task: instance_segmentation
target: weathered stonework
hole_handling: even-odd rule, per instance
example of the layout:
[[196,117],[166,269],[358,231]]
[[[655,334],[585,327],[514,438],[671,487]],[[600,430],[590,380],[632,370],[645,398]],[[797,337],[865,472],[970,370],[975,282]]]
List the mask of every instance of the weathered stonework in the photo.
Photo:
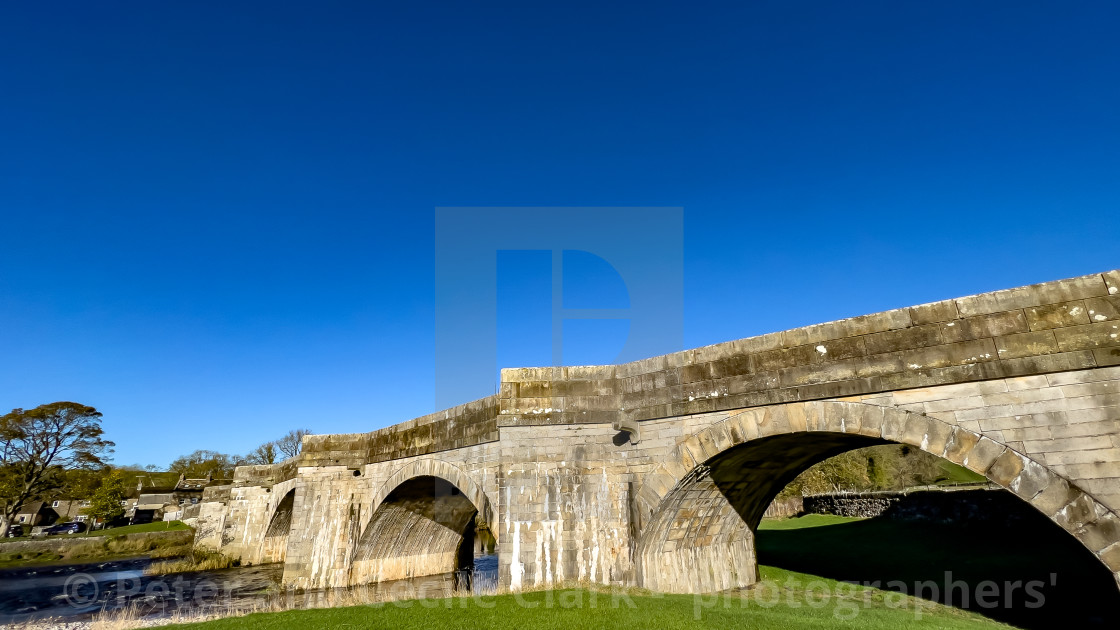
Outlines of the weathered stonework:
[[641,585],[663,591],[698,592],[745,585],[757,580],[753,533],[769,502],[787,482],[811,464],[852,448],[891,442],[909,444],[978,471],[1057,522],[1120,577],[1120,270],[934,303],[694,349],[619,366],[503,369],[500,394],[366,434],[308,436],[301,457],[275,466],[238,468],[233,487],[210,491],[200,509],[198,543],[255,562],[284,561],[284,582],[295,587],[322,588],[451,571],[476,510],[498,539],[500,582],[513,589],[572,580]]

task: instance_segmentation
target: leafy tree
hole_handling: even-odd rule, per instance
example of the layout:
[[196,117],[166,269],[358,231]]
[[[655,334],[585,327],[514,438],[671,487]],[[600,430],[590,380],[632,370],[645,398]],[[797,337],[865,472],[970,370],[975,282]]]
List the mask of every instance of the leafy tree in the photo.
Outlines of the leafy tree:
[[275,442],[266,442],[253,450],[244,458],[244,463],[251,465],[275,464],[278,458],[278,450]]
[[170,471],[182,474],[189,478],[203,478],[209,475],[218,479],[227,479],[231,477],[233,470],[238,463],[238,459],[229,455],[214,451],[206,450],[197,450],[189,454],[179,457],[171,463]]
[[91,496],[102,483],[105,478],[112,473],[112,469],[108,467],[98,469],[72,469],[63,472],[64,482],[58,493],[73,499],[85,499]]
[[128,498],[128,490],[123,472],[119,470],[114,470],[109,475],[89,498],[90,505],[82,511],[106,524],[122,517],[125,512],[122,502]]
[[95,408],[71,402],[57,402],[26,410],[17,408],[0,418],[0,502],[3,506],[4,523],[0,535],[5,536],[12,520],[26,504],[64,486],[66,482],[66,471],[103,467],[102,457],[112,452],[113,443],[102,438],[101,415]]
[[276,441],[276,446],[283,455],[284,459],[295,457],[301,452],[302,446],[302,438],[307,435],[311,435],[311,431],[306,429],[296,429],[291,431],[283,437]]

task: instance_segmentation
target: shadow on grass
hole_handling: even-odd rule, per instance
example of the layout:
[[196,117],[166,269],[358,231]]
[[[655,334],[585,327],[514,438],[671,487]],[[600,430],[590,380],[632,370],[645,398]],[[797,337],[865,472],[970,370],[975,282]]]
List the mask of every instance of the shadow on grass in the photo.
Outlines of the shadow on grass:
[[[1023,628],[1116,628],[1120,608],[1120,590],[1110,572],[1072,536],[1041,515],[1020,520],[1010,527],[991,523],[951,524],[900,521],[880,518],[855,521],[812,515],[760,527],[757,538],[758,560],[762,564],[844,581],[877,582],[880,588],[904,592],[968,610]],[[1034,580],[1033,590],[1026,587]],[[925,582],[919,592],[916,585]]]

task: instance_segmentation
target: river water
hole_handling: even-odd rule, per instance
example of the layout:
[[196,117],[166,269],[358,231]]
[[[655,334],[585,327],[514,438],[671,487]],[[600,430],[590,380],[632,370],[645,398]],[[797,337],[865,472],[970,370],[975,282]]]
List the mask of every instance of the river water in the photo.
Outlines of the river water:
[[497,575],[497,555],[476,555],[473,570],[341,589],[296,592],[283,590],[280,585],[283,569],[282,564],[241,567],[223,570],[152,576],[143,575],[151,560],[141,559],[49,567],[33,567],[0,571],[0,624],[20,623],[43,619],[84,620],[104,611],[113,611],[131,607],[139,617],[160,617],[185,614],[269,609],[279,607],[287,609],[441,597],[469,592],[486,592],[495,586]]

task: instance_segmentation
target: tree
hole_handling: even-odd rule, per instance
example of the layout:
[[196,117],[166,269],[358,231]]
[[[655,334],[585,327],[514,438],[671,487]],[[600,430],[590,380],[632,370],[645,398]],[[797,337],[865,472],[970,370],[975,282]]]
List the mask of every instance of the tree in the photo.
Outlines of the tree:
[[4,520],[0,535],[5,536],[12,520],[26,504],[64,486],[66,482],[66,471],[99,468],[104,465],[101,457],[111,453],[113,443],[102,438],[101,415],[95,408],[71,402],[57,402],[26,410],[17,408],[0,418],[0,501],[3,505]]
[[267,442],[253,449],[245,458],[243,462],[249,465],[263,465],[276,463],[278,456],[277,444],[273,442]]
[[297,456],[301,451],[303,437],[311,434],[311,431],[306,429],[296,429],[291,431],[283,437],[276,441],[276,446],[283,455],[285,459]]
[[127,499],[128,491],[122,471],[114,469],[100,486],[89,498],[89,506],[83,510],[88,515],[105,523],[109,523],[122,517],[125,512],[123,502]]
[[63,472],[64,484],[58,489],[60,494],[71,499],[86,499],[92,495],[112,470],[106,467],[101,469],[72,469]]
[[227,479],[232,477],[232,473],[237,463],[237,459],[226,454],[207,450],[197,450],[189,454],[179,457],[171,463],[170,471],[182,474],[189,478],[203,478],[209,476],[220,479]]

